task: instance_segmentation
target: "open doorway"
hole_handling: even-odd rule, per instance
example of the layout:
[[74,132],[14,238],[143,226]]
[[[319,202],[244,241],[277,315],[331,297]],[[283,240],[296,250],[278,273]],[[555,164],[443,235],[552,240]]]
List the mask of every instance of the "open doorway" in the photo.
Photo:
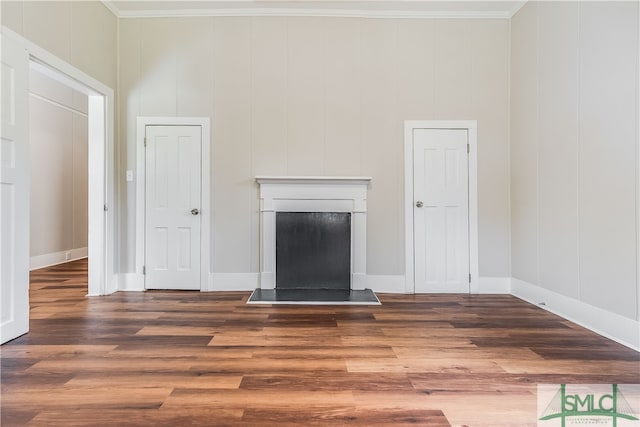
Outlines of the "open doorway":
[[87,191],[87,251],[89,259],[88,295],[103,295],[117,291],[114,261],[115,224],[113,204],[114,198],[113,146],[114,114],[114,93],[112,89],[21,36],[3,27],[1,31],[2,57],[1,79],[3,96],[1,109],[2,125],[0,129],[0,161],[2,165],[0,177],[0,199],[1,203],[0,228],[1,241],[0,286],[2,305],[0,315],[0,344],[28,332],[29,321],[29,220],[30,204],[29,171],[31,162],[29,148],[29,67],[37,67],[49,77],[87,95],[87,168],[88,172]]
[[[113,214],[109,210],[113,200],[113,158],[112,135],[107,123],[112,123],[113,113],[108,107],[112,91],[64,62],[47,53],[36,48],[28,49],[30,56],[29,65],[30,71],[29,92],[43,92],[43,85],[49,85],[59,92],[67,91],[68,101],[71,105],[70,109],[76,123],[71,125],[71,132],[77,132],[71,144],[77,146],[76,154],[87,160],[76,164],[72,161],[67,164],[77,168],[76,175],[85,174],[83,178],[87,190],[80,185],[76,195],[80,200],[71,208],[76,210],[75,216],[84,216],[86,221],[67,221],[66,226],[75,228],[76,236],[60,243],[75,246],[54,253],[54,257],[77,258],[88,257],[88,295],[104,295],[114,292],[117,288],[113,264]],[[73,198],[74,189],[62,189],[58,186],[59,196],[64,191],[68,200]],[[32,168],[37,167],[36,152],[30,149],[30,162]],[[59,102],[55,105],[59,109],[68,107]],[[57,211],[57,216],[65,216],[64,212]],[[82,148],[83,140],[86,136],[86,145]],[[69,171],[62,171],[69,178]],[[57,122],[57,127],[62,128],[61,124]],[[44,161],[52,162],[51,158]],[[84,192],[86,198],[81,197]],[[59,164],[56,168],[61,169]]]
[[52,72],[36,62],[31,61],[29,75],[29,142],[30,164],[30,271],[88,257],[88,95],[48,76]]

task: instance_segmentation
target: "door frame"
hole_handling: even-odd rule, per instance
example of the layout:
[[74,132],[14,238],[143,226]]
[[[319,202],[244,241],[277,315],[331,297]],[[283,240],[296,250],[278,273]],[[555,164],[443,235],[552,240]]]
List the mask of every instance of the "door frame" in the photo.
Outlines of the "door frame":
[[200,290],[205,291],[209,290],[211,242],[211,221],[212,215],[210,191],[211,184],[210,129],[210,117],[137,117],[136,160],[136,258],[135,271],[138,279],[134,290],[145,291],[145,277],[143,273],[143,268],[146,254],[145,250],[146,184],[145,150],[144,143],[146,126],[201,126],[201,196],[200,261]]
[[405,184],[404,206],[405,220],[405,293],[415,293],[415,255],[414,232],[414,172],[413,168],[414,154],[413,134],[415,129],[434,129],[467,130],[468,134],[469,152],[468,164],[469,220],[469,271],[471,276],[470,293],[478,292],[479,287],[478,238],[478,203],[477,180],[477,120],[404,120],[404,166],[405,174],[404,178]]
[[[50,70],[50,76],[64,84],[88,95],[88,164],[90,173],[88,179],[88,296],[108,295],[118,290],[118,278],[115,271],[115,250],[118,241],[115,220],[116,205],[115,200],[114,147],[114,116],[115,98],[113,89],[8,28],[1,26],[2,37],[8,37],[28,52],[29,67],[36,66],[41,71]],[[26,91],[28,97],[29,84]],[[28,123],[26,131],[28,136]]]

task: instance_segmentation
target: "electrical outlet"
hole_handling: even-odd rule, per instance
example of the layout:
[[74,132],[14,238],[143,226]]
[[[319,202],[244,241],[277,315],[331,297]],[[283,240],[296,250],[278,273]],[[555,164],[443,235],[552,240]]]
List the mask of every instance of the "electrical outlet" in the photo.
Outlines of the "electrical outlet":
[[66,251],[65,254],[65,260],[70,260],[71,256],[71,252],[70,251]]
[[127,170],[126,173],[126,181],[128,182],[132,182],[133,180],[133,171],[131,170]]

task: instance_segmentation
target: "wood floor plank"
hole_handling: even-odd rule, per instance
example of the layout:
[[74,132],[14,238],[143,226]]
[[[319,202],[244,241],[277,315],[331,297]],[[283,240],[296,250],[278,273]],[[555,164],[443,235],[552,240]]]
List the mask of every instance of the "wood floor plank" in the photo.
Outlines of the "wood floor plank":
[[536,385],[566,383],[640,383],[640,354],[517,298],[506,295],[418,295],[380,294],[381,306],[340,306],[246,305],[249,292],[216,292],[158,291],[118,293],[103,297],[86,297],[87,261],[82,260],[31,272],[31,332],[0,347],[1,378],[0,421],[1,426],[213,426],[385,426],[419,425],[428,426],[536,426]]
[[393,348],[389,346],[353,346],[349,347],[339,346],[330,346],[322,344],[309,347],[287,346],[260,348],[252,351],[253,357],[260,358],[270,358],[274,359],[281,358],[290,358],[294,354],[298,357],[313,359],[327,359],[346,358],[353,359],[358,358],[383,357],[395,357],[396,355]]
[[144,359],[136,358],[118,358],[114,357],[108,358],[103,357],[93,358],[88,357],[78,358],[73,359],[65,358],[51,358],[40,361],[29,367],[26,371],[35,375],[46,373],[103,373],[108,374],[122,372],[142,373],[151,372],[166,372],[168,373],[187,370],[194,364],[194,360],[159,358],[148,358]]
[[491,360],[471,359],[464,360],[450,359],[444,357],[442,358],[379,358],[357,359],[347,359],[346,363],[348,372],[407,372],[449,372],[488,373],[505,372],[498,364]]
[[244,411],[240,409],[204,408],[173,408],[169,410],[155,409],[102,409],[98,411],[91,409],[76,409],[72,411],[44,410],[38,413],[27,425],[31,427],[48,427],[52,426],[81,427],[111,426],[118,427],[125,425],[129,427],[174,427],[178,426],[209,427],[213,425],[222,425],[227,426],[242,425],[241,421]]
[[[295,345],[301,347],[316,347],[318,344],[318,339],[310,336],[300,337],[275,337],[260,335],[255,336],[249,335],[223,334],[219,334],[210,339],[209,346],[239,346],[262,347],[272,347],[291,346]],[[336,337],[324,337],[322,342],[329,346],[338,346],[342,344],[342,337],[334,336]]]
[[205,374],[190,371],[178,372],[165,374],[151,373],[139,373],[136,375],[130,375],[123,373],[107,376],[100,374],[77,374],[64,385],[76,387],[108,389],[140,389],[141,386],[161,389],[166,388],[174,389],[179,388],[202,389],[238,389],[243,378],[243,375],[235,375]]
[[262,390],[225,390],[175,389],[162,405],[165,410],[174,407],[206,407],[243,409],[252,408],[272,409],[276,408],[284,410],[294,408],[316,408],[353,407],[354,399],[351,391],[333,391],[329,392],[308,390],[303,393],[297,390],[290,390],[286,391],[280,390],[276,393],[266,393]]
[[101,389],[97,391],[93,388],[64,386],[56,388],[54,393],[51,389],[38,388],[19,391],[13,390],[3,395],[2,404],[4,412],[13,408],[24,410],[36,411],[46,409],[62,409],[73,410],[77,408],[107,408],[142,409],[159,408],[172,392],[172,388],[156,388],[140,386],[136,388],[123,388]]
[[426,359],[438,359],[457,360],[474,359],[493,360],[507,357],[511,359],[526,360],[541,360],[544,358],[533,350],[526,348],[494,348],[488,347],[480,348],[476,347],[466,348],[437,348],[427,349],[423,347],[393,347],[394,354],[401,360],[421,358]]
[[581,347],[568,349],[565,347],[558,346],[539,348],[537,348],[533,351],[545,359],[597,360],[606,360],[635,361],[640,361],[640,353],[619,352],[608,348],[597,348]]
[[361,391],[383,391],[392,392],[403,391],[412,392],[415,388],[407,375],[403,373],[347,373],[343,374],[329,373],[314,373],[291,375],[245,375],[240,385],[240,389],[253,390],[260,390],[269,389],[275,391],[279,390],[292,391],[340,391],[344,390]]
[[397,326],[389,329],[386,324],[382,329],[385,336],[397,338],[407,338],[416,340],[433,341],[438,342],[443,339],[448,339],[459,338],[470,339],[474,341],[478,338],[495,337],[509,337],[510,330],[492,329],[474,329],[436,328],[426,325],[414,322],[404,322],[405,328]]
[[255,354],[256,350],[251,347],[234,347],[192,346],[168,346],[149,344],[129,344],[119,346],[115,349],[109,352],[109,356],[120,357],[138,358],[143,353],[153,354],[154,358],[174,359],[173,358],[194,360],[231,359],[245,359],[250,358]]
[[3,346],[0,355],[4,358],[33,358],[62,357],[66,356],[71,357],[76,357],[84,355],[95,355],[106,354],[117,348],[117,345],[83,345],[21,345]]
[[417,346],[431,348],[443,347],[445,348],[451,346],[457,347],[471,344],[471,340],[467,338],[451,336],[436,339],[433,337],[400,337],[385,335],[380,337],[376,336],[346,336],[341,338],[341,343],[346,346],[360,346],[367,345],[381,346],[388,345],[394,347],[408,347]]
[[242,419],[250,425],[295,427],[302,426],[375,426],[379,427],[386,426],[399,426],[416,425],[434,427],[451,426],[441,410],[386,410],[380,411],[348,408],[340,410],[310,410],[304,409],[292,410],[258,410],[254,409],[246,410]]
[[496,363],[507,372],[517,374],[563,374],[569,372],[579,375],[603,372],[610,373],[612,377],[629,374],[640,376],[640,364],[635,361],[605,360],[599,359],[591,360],[577,359],[573,360],[567,359],[554,360],[549,364],[549,359],[543,360],[528,360],[502,359],[496,359]]
[[135,333],[138,335],[157,335],[164,336],[162,335],[189,336],[207,336],[211,337],[220,332],[222,328],[210,327],[188,326],[146,326]]
[[189,369],[196,371],[227,373],[239,373],[252,374],[269,372],[275,374],[290,372],[313,372],[317,371],[326,372],[346,372],[347,370],[344,359],[320,359],[298,358],[291,357],[286,359],[280,358],[271,359],[269,358],[232,359],[222,360],[197,361],[191,365]]

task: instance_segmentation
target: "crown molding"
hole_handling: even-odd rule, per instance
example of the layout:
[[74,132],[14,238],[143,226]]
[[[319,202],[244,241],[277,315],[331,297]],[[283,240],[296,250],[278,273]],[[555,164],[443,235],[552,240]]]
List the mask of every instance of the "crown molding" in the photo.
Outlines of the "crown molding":
[[103,5],[117,18],[121,17],[121,14],[119,10],[114,4],[111,0],[100,0]]
[[527,4],[528,0],[521,0],[513,6],[511,10],[509,12],[509,18],[511,18],[517,13]]
[[112,12],[117,18],[159,18],[182,17],[324,17],[410,19],[509,19],[525,5],[527,0],[519,1],[511,10],[499,11],[467,11],[391,10],[341,9],[281,8],[277,7],[249,8],[187,9],[161,10],[149,9],[130,11],[119,10],[112,0],[101,0],[104,6]]
[[256,8],[248,8],[246,9],[221,9],[217,10],[207,9],[189,9],[166,11],[151,10],[131,11],[120,12],[118,16],[122,18],[157,18],[180,17],[328,17],[365,18],[428,19],[509,19],[511,16],[510,12],[499,13],[495,12],[478,12],[436,11],[405,11],[383,10],[379,11],[369,10],[313,9]]

